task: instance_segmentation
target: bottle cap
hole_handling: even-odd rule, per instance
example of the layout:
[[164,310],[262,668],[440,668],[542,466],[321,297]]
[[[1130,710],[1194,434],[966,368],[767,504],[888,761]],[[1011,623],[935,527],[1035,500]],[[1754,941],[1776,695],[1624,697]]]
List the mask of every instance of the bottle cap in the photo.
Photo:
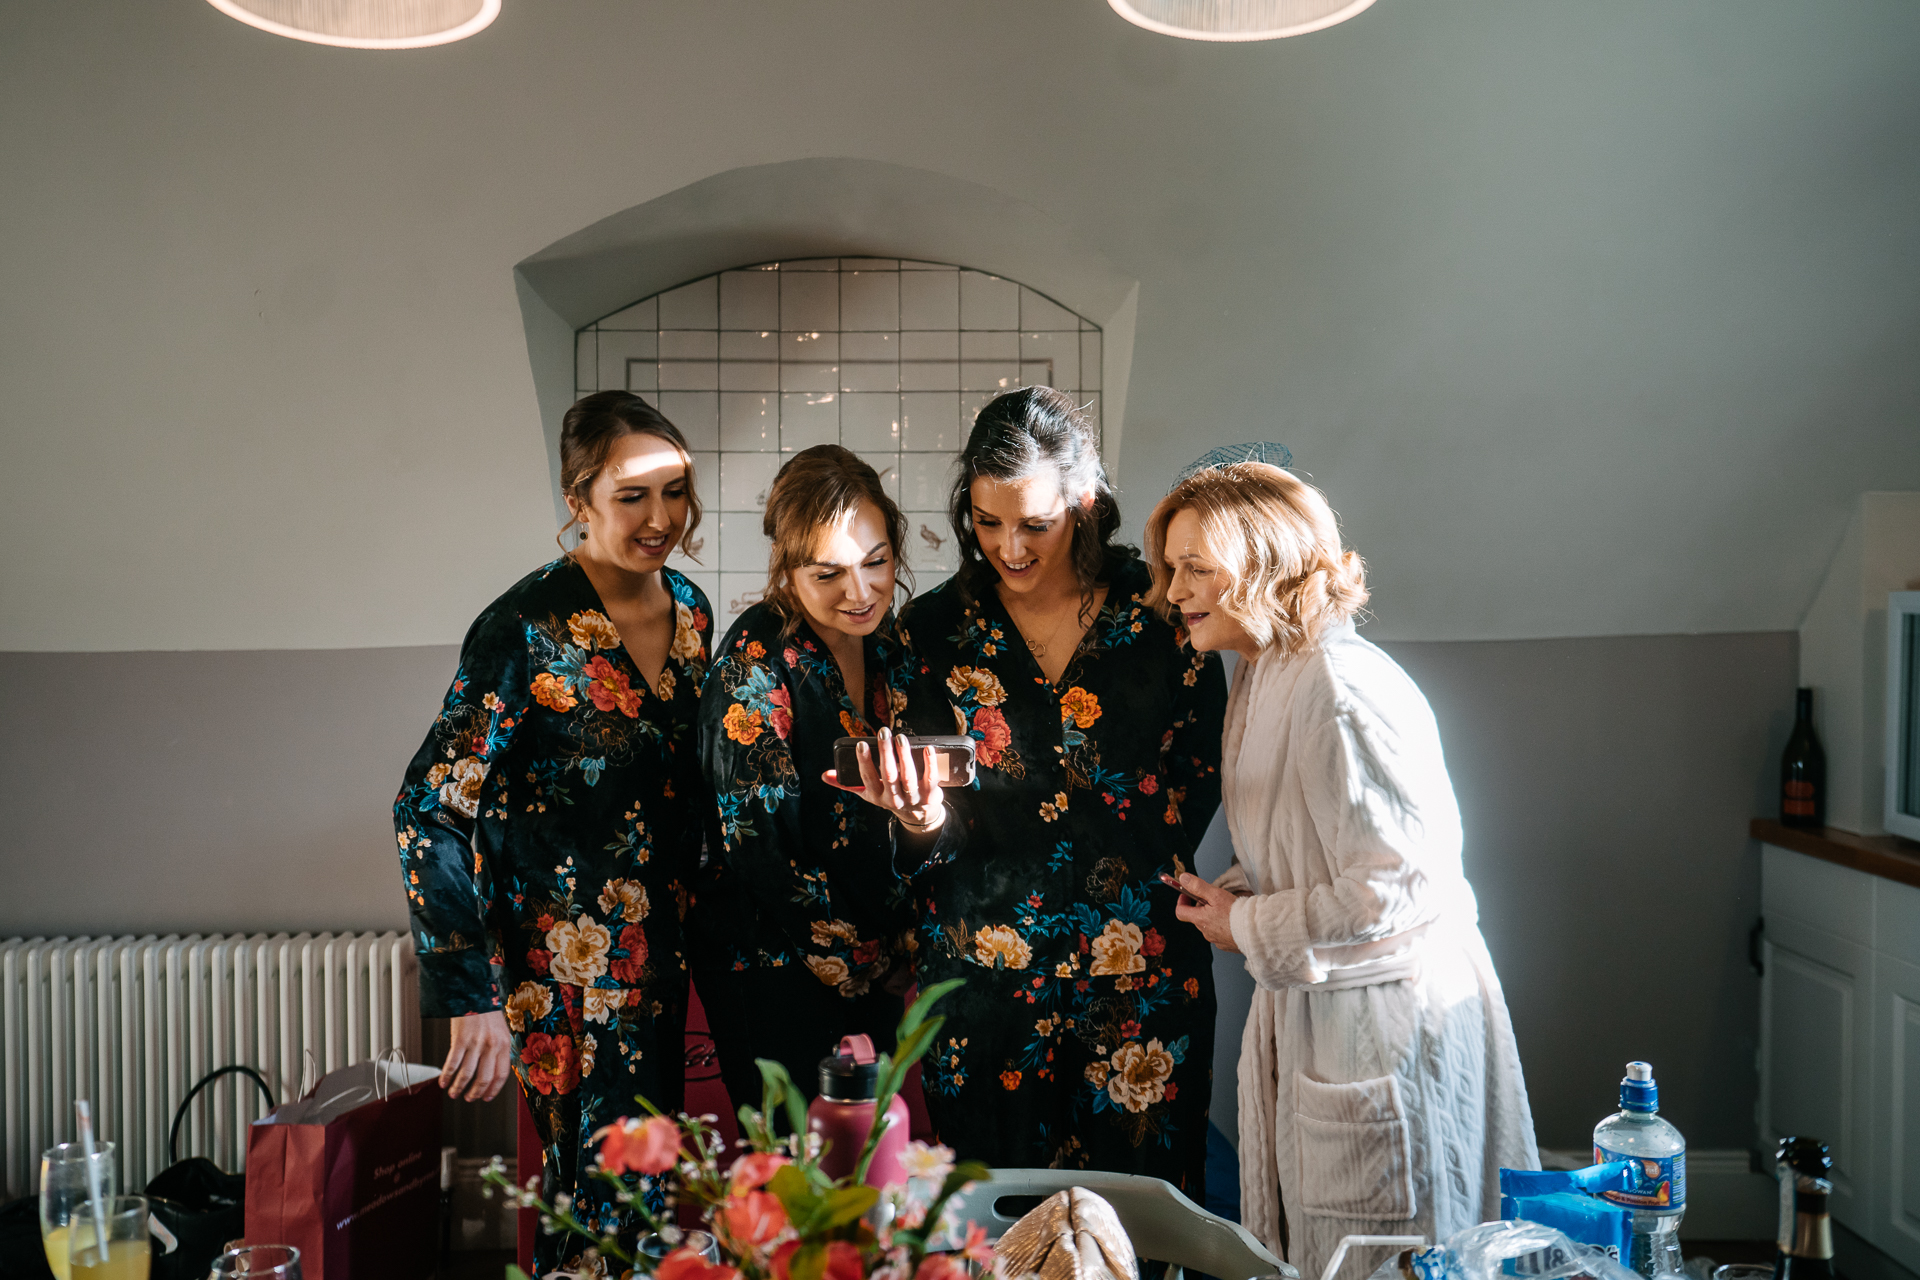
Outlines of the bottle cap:
[[1817,1138],[1789,1136],[1780,1139],[1776,1153],[1776,1167],[1788,1169],[1804,1177],[1824,1179],[1830,1177],[1832,1160],[1827,1144]]
[[865,1035],[850,1035],[842,1039],[835,1054],[820,1060],[818,1070],[820,1096],[833,1101],[872,1101],[878,1096],[879,1064],[870,1038]]
[[1640,1061],[1627,1063],[1625,1078],[1620,1083],[1620,1105],[1625,1110],[1640,1112],[1653,1112],[1658,1110],[1658,1092],[1650,1064]]

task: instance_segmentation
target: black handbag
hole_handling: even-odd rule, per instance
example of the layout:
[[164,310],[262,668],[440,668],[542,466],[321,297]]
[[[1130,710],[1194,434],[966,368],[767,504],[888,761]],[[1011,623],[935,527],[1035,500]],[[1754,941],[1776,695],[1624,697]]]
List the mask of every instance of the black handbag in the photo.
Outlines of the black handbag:
[[265,1096],[269,1111],[276,1105],[270,1085],[255,1069],[242,1065],[227,1065],[208,1074],[192,1088],[177,1108],[169,1134],[169,1166],[153,1178],[145,1187],[152,1215],[178,1242],[161,1253],[162,1243],[155,1239],[150,1280],[203,1280],[229,1241],[245,1236],[244,1198],[246,1182],[245,1173],[227,1173],[207,1157],[177,1158],[177,1140],[190,1103],[199,1093],[224,1075],[241,1075],[251,1079]]

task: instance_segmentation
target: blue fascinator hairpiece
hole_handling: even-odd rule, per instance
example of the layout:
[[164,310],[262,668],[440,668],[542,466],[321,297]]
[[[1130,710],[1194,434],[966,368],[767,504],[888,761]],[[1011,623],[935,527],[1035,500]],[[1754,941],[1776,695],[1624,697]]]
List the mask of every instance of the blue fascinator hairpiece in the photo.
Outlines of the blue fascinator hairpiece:
[[1200,471],[1222,467],[1238,463],[1257,462],[1288,469],[1292,461],[1291,451],[1282,444],[1271,442],[1249,442],[1214,448],[1186,466],[1178,475],[1172,485],[1177,486]]

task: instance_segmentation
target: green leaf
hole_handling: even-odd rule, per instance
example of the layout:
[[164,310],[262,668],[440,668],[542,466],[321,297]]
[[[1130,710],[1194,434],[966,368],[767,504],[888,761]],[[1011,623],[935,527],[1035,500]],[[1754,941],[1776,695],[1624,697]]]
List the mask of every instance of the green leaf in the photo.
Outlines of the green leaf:
[[818,1224],[818,1229],[830,1231],[849,1224],[861,1218],[879,1199],[879,1190],[870,1186],[858,1185],[834,1190],[825,1197],[824,1220]]
[[951,979],[923,989],[911,1007],[906,1011],[898,1025],[896,1036],[897,1040],[902,1040],[919,1027],[934,1004],[946,994],[966,984],[964,979]]
[[529,1280],[528,1275],[516,1265],[511,1263],[506,1266],[505,1280]]
[[817,1242],[804,1245],[794,1253],[789,1261],[789,1275],[792,1280],[821,1280],[826,1263],[826,1249],[824,1243]]
[[805,1173],[796,1166],[784,1165],[776,1172],[767,1184],[767,1189],[778,1198],[790,1221],[804,1234],[803,1224],[820,1212],[823,1206],[823,1199],[814,1189]]
[[784,1066],[775,1060],[756,1059],[756,1063],[762,1074],[766,1116],[769,1122],[775,1113],[774,1109],[784,1103],[793,1132],[800,1135],[806,1132],[806,1099],[794,1085]]

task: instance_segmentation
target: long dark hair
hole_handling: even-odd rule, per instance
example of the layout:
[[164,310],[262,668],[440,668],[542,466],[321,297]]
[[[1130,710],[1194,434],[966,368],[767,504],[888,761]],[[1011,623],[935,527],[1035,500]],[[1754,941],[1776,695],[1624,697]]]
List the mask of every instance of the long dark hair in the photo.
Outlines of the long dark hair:
[[[979,477],[1013,483],[1042,473],[1057,481],[1073,525],[1070,556],[1081,593],[1087,601],[1118,564],[1137,555],[1134,548],[1112,542],[1122,519],[1101,461],[1096,430],[1068,395],[1049,387],[1030,387],[997,396],[980,411],[962,453],[950,500],[950,516],[961,559],[954,579],[964,601],[971,604],[991,588],[998,576],[982,552],[972,524],[971,484]],[[1091,503],[1082,507],[1079,497],[1092,493]]]
[[[564,415],[560,441],[561,493],[587,507],[591,488],[617,439],[629,434],[649,434],[664,440],[680,453],[686,468],[688,518],[679,540],[681,550],[701,522],[702,510],[695,485],[694,464],[688,445],[679,429],[643,398],[626,390],[605,390],[582,397]],[[555,537],[557,542],[580,521],[575,514]]]

